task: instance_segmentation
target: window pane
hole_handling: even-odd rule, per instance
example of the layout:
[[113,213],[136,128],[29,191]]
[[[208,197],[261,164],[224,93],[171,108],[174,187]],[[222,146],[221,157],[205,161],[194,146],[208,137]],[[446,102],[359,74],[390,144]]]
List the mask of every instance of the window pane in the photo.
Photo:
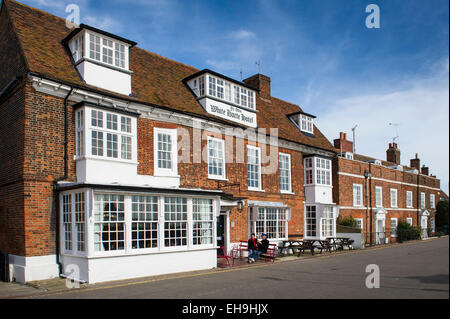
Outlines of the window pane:
[[132,196],[132,245],[132,249],[137,249],[154,248],[158,247],[158,197],[150,196]]
[[105,251],[124,250],[125,244],[125,226],[124,217],[125,213],[124,208],[124,195],[94,195],[94,218],[95,222],[94,227],[94,246],[96,251]]
[[169,197],[165,197],[164,200],[165,221],[164,226],[164,238],[166,247],[181,246],[187,246],[187,198]]

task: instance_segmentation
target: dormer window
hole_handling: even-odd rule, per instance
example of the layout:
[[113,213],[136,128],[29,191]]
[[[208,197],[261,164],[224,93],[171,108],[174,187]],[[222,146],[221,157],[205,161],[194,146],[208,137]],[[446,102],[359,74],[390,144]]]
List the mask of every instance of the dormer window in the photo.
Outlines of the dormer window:
[[353,153],[349,152],[346,152],[345,154],[345,158],[351,160],[355,159],[354,158]]
[[300,115],[301,125],[301,130],[309,133],[313,134],[313,118],[303,114]]
[[129,49],[136,44],[136,43],[117,36],[82,24],[76,29],[63,41],[71,51],[75,66],[83,79],[86,83],[92,85],[115,92],[127,95],[131,95],[131,76],[132,72],[129,71]]
[[255,90],[246,84],[232,79],[209,70],[204,70],[187,77],[184,81],[191,89],[204,109],[209,113],[220,117],[252,127],[256,127],[256,113]]
[[315,116],[302,112],[298,112],[291,114],[287,115],[296,126],[303,132],[311,134],[314,134],[314,120]]

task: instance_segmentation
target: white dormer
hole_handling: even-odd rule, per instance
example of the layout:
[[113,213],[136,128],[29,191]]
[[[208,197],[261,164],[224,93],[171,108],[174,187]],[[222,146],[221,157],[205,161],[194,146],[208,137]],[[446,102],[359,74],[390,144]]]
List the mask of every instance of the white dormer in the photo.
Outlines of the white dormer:
[[81,24],[80,27],[73,31],[64,41],[68,47],[72,55],[73,61],[82,79],[88,84],[114,92],[126,95],[132,95],[131,80],[131,72],[129,68],[129,49],[136,44],[136,43],[97,29]]
[[302,112],[296,112],[298,113],[289,114],[288,116],[295,125],[303,132],[310,134],[314,134],[314,120],[315,116]]
[[345,152],[344,155],[346,159],[348,159],[353,160],[354,158],[353,153],[349,152]]
[[381,166],[382,164],[381,160],[376,159],[374,160],[367,161],[370,163],[372,163],[372,164]]
[[203,108],[210,114],[251,127],[256,128],[257,126],[256,94],[255,90],[246,84],[232,79],[217,73],[210,70],[203,70],[183,80],[192,91]]

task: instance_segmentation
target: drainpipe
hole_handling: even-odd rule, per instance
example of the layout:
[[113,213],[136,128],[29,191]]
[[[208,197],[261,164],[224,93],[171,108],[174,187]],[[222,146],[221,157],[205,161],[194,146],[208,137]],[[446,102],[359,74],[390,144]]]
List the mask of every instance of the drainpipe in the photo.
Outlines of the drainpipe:
[[[369,197],[369,180],[371,176],[370,169],[370,163],[369,166],[369,171],[365,171],[364,174],[366,185],[366,234],[365,238],[367,244],[368,240],[368,238],[367,234],[369,230],[369,199],[371,196]],[[370,243],[372,243],[372,235],[370,235]],[[370,225],[371,225],[370,230],[372,230],[372,222]]]
[[[68,121],[67,117],[68,113],[68,100],[73,92],[73,87],[71,87],[67,95],[64,99],[64,175],[61,177],[53,181],[54,185],[54,191],[56,191],[57,185],[58,182],[64,180],[68,178]],[[56,193],[56,246],[55,244],[57,258],[57,262],[59,270],[59,275],[63,274],[63,269],[62,265],[60,261],[60,213],[59,208],[60,206],[59,197]]]

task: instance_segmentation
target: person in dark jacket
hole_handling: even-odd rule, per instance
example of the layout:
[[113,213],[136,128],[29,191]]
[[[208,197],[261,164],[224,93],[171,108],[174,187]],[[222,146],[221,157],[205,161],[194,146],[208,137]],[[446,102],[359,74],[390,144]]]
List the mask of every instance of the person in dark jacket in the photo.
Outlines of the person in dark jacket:
[[262,253],[258,250],[259,242],[254,233],[253,234],[252,232],[251,237],[248,241],[248,251],[249,253],[248,258],[248,262],[251,263],[256,262],[258,258],[261,254]]
[[263,254],[267,253],[267,251],[269,246],[269,242],[265,233],[262,234],[262,239],[258,247],[258,250]]

